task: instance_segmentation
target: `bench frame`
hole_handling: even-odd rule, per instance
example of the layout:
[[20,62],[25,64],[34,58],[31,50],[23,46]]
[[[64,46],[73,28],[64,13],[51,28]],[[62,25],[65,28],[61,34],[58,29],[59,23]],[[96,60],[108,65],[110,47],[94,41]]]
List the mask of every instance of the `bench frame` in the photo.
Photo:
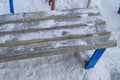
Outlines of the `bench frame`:
[[99,59],[100,59],[104,52],[105,52],[106,48],[102,48],[104,49],[97,49],[94,53],[93,55],[89,61],[85,66],[85,69],[89,69],[94,67],[97,63]]
[[14,14],[14,5],[13,0],[9,0],[10,12],[10,13]]

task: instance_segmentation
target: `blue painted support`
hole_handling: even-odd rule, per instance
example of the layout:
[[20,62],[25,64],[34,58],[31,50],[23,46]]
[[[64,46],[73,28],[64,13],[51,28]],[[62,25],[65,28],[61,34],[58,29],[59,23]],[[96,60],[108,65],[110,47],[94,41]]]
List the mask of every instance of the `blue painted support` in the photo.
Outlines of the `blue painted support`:
[[98,49],[96,50],[91,58],[87,64],[86,63],[85,69],[89,69],[94,67],[100,58],[103,54],[106,49],[107,48],[102,48],[104,49]]
[[10,13],[14,14],[14,5],[13,0],[9,0],[10,12]]

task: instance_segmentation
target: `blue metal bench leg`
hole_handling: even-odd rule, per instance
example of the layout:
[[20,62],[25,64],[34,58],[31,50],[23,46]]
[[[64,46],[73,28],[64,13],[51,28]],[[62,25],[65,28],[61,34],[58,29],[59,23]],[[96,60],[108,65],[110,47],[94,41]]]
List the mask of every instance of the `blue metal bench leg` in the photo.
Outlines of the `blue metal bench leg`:
[[14,5],[13,0],[9,0],[10,9],[10,13],[14,14]]
[[91,58],[87,64],[85,65],[85,69],[89,69],[94,67],[100,58],[103,54],[106,49],[107,48],[102,48],[104,49],[98,49],[96,50]]

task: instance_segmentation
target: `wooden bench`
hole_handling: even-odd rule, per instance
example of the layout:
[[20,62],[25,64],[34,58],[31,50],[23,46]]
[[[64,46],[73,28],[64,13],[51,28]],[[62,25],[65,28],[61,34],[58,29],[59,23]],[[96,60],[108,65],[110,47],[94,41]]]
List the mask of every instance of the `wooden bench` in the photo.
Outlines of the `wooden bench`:
[[85,66],[85,69],[88,69],[94,67],[97,62],[102,55],[106,48],[115,47],[117,44],[116,40],[112,40],[110,39],[111,35],[111,32],[106,30],[106,23],[102,18],[98,9],[99,8],[94,7],[94,8],[77,9],[73,9],[58,11],[53,11],[49,13],[45,12],[37,12],[16,14],[12,15],[13,14],[5,15],[1,15],[0,18],[0,52],[1,50],[0,57],[0,62],[4,62],[8,61],[26,59],[46,56],[63,54],[67,53],[71,53],[88,50],[96,50],[95,52],[89,61]]

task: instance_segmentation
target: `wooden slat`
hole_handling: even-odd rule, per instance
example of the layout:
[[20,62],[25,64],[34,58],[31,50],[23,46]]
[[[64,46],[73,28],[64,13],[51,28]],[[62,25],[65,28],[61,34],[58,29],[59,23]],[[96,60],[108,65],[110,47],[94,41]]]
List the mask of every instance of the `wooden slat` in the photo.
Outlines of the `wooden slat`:
[[30,52],[26,53],[12,54],[0,55],[0,62],[3,62],[15,60],[27,59],[31,58],[40,57],[46,56],[57,55],[61,54],[70,53],[82,51],[88,50],[99,49],[104,48],[115,47],[117,45],[116,41],[110,40],[112,41],[109,41],[101,43],[88,45],[82,46],[74,46],[62,47],[55,49],[40,51]]
[[95,33],[87,34],[75,35],[65,36],[52,38],[44,39],[42,39],[30,40],[24,41],[12,42],[4,43],[0,43],[0,47],[4,47],[13,46],[23,45],[36,43],[40,43],[54,41],[58,41],[63,40],[70,39],[83,38],[93,36],[94,34],[103,35],[109,34],[112,32],[102,32],[100,33]]
[[[62,26],[57,26],[46,28],[36,28],[24,30],[8,31],[0,32],[0,35],[13,34],[27,33],[34,32],[42,31],[49,30],[57,30],[55,29],[59,30],[57,29],[63,29],[74,28],[85,27],[90,26],[88,25],[92,23],[87,24],[83,23],[78,23],[80,24],[75,24]],[[107,22],[104,21],[100,21],[102,22],[95,22],[95,24],[93,26],[97,27],[99,25],[103,25]]]
[[[68,11],[66,11],[57,12],[62,14],[55,14],[54,12],[52,13],[51,11],[51,14],[43,12],[38,12],[24,13],[19,13],[21,14],[17,13],[19,14],[9,15],[1,15],[0,18],[0,24],[16,23],[26,22],[37,21],[45,20],[58,19],[65,19],[74,18],[78,18],[82,16],[80,15],[87,14],[89,16],[95,16],[100,15],[100,11],[99,13],[98,11],[96,8],[97,11],[94,12],[89,10],[92,10],[92,8],[88,9],[81,9],[73,10],[73,11],[71,14],[70,11],[72,10],[69,10],[69,13],[65,13]],[[73,12],[75,11],[77,11],[77,12]]]
[[[2,20],[0,22],[0,24],[4,24],[15,23],[20,23],[29,22],[36,21],[49,20],[55,19],[55,20],[59,19],[63,19],[76,18],[80,18],[82,14],[80,15],[72,14],[68,14],[66,15],[60,15],[47,17],[41,17],[41,15],[37,17],[31,16],[30,17],[32,18],[28,18],[24,19],[25,18],[21,19],[17,18],[14,20],[10,19],[12,20],[6,20],[8,19]],[[88,16],[96,16],[100,15],[100,13],[89,13]],[[79,14],[79,13],[78,12],[78,14]],[[35,15],[35,14],[34,13],[34,15]],[[1,19],[2,19],[2,18],[1,17]]]

